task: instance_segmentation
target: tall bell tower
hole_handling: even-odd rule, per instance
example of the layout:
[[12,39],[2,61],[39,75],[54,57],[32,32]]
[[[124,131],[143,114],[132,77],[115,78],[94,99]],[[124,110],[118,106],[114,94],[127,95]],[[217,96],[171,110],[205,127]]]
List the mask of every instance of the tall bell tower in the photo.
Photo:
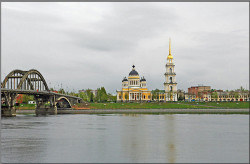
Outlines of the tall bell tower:
[[169,54],[167,58],[166,70],[165,77],[165,82],[164,84],[166,97],[166,101],[177,101],[177,87],[176,78],[176,74],[174,70],[175,64],[174,66],[173,57],[171,54],[171,39],[169,39]]

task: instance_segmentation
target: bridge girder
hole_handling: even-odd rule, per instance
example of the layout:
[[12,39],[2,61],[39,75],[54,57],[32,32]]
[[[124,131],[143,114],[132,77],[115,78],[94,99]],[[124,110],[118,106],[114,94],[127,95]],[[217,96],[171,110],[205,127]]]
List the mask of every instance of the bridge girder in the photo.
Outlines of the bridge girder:
[[[40,72],[34,69],[32,69],[28,71],[24,71],[16,69],[16,70],[11,71],[5,78],[2,84],[1,88],[7,88],[7,83],[9,86],[9,80],[12,81],[10,82],[11,86],[11,89],[20,89],[25,88],[26,90],[26,84],[29,89],[29,90],[33,90],[37,89],[40,90],[44,90],[49,91],[48,85],[47,84],[44,78]],[[12,79],[14,79],[14,83],[14,87],[12,87],[12,82],[13,84]],[[15,80],[16,80],[18,84],[16,85],[15,85]],[[41,84],[40,82],[41,80]],[[26,83],[27,81],[27,85]],[[8,89],[9,87],[8,85]],[[31,87],[28,87],[29,86]]]

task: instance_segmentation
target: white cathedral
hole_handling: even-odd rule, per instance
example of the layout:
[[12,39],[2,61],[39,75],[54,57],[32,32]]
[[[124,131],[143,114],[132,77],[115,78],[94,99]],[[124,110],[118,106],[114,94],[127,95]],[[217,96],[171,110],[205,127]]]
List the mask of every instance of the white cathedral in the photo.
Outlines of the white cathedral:
[[164,85],[165,91],[165,95],[166,101],[177,101],[177,91],[176,74],[174,68],[175,66],[173,60],[173,56],[171,54],[171,39],[169,39],[169,54],[167,58],[166,70],[165,77],[165,81]]

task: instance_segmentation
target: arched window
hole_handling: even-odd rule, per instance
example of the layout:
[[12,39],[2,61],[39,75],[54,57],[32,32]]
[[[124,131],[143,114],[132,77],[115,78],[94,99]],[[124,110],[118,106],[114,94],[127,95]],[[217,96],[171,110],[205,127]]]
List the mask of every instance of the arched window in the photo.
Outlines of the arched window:
[[172,83],[172,77],[170,77],[170,83]]
[[172,68],[169,69],[170,73],[172,73]]
[[170,86],[170,91],[172,91],[172,86]]

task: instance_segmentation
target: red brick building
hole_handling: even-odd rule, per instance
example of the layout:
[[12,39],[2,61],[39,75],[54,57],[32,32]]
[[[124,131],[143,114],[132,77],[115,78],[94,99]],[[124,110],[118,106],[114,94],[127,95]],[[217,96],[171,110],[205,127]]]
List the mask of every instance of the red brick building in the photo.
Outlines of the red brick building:
[[188,94],[191,95],[195,96],[197,98],[203,98],[203,96],[208,94],[209,91],[211,91],[211,86],[193,86],[189,88],[188,89]]

